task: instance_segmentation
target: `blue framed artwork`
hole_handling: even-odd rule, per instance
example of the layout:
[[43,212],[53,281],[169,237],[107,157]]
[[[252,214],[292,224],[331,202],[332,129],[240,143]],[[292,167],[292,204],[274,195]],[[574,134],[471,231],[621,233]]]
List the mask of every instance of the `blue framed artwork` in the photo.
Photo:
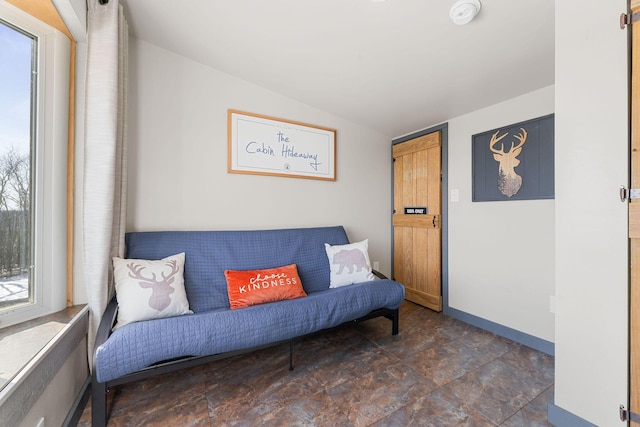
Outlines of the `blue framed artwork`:
[[472,198],[473,202],[544,199],[554,199],[554,114],[545,116],[483,132],[472,136],[472,181],[473,191]]

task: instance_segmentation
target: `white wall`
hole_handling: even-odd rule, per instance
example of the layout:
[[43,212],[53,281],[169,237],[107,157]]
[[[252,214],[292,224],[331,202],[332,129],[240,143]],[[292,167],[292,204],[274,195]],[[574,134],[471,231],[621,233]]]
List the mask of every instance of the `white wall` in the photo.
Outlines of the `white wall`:
[[[371,261],[380,261],[380,271],[390,274],[391,196],[391,145],[389,137],[264,89],[132,37],[130,59],[129,187],[127,229],[131,231],[186,229],[252,229],[333,225],[344,225],[352,241],[369,238]],[[230,108],[337,129],[337,182],[304,179],[234,174],[227,173],[227,112]]]
[[535,200],[492,202],[472,202],[472,135],[549,114],[554,113],[554,87],[550,86],[451,120],[448,125],[449,160],[448,164],[449,189],[459,189],[459,202],[449,202],[449,306],[550,342],[554,342],[554,316],[549,310],[549,297],[555,294],[554,265],[554,200]]
[[626,11],[626,0],[592,1],[587,8],[582,0],[556,1],[556,216],[556,366],[555,405],[599,426],[621,426],[616,409],[627,400],[627,294],[629,261],[627,251],[626,204],[619,202],[618,188],[628,182],[627,87],[627,33],[618,27],[619,13]]

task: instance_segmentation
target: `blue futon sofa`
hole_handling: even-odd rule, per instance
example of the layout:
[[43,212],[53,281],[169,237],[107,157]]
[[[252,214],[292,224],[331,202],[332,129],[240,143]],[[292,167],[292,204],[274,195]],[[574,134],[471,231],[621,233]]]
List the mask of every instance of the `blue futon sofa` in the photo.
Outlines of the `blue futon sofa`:
[[[130,323],[114,330],[117,313],[117,297],[110,302],[105,312],[97,334],[92,377],[92,421],[94,427],[106,424],[106,394],[110,387],[276,344],[349,322],[384,316],[392,320],[392,334],[398,334],[398,309],[404,299],[405,291],[403,286],[378,274],[379,279],[330,289],[330,267],[324,244],[341,245],[350,243],[343,226],[314,228],[242,231],[197,231],[135,232],[126,234],[126,258],[157,260],[179,253],[185,252],[184,285],[192,314]],[[296,263],[306,297],[263,304],[231,310],[224,271],[264,269]]]

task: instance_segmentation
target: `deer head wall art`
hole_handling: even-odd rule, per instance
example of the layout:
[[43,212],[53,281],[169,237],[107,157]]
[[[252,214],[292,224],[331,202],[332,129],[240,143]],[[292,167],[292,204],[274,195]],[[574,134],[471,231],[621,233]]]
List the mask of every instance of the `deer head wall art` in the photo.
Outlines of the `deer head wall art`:
[[519,141],[517,145],[512,141],[510,150],[505,153],[504,148],[504,142],[499,150],[494,147],[497,143],[510,134],[508,132],[498,137],[499,130],[494,133],[490,141],[489,146],[490,151],[494,153],[493,157],[499,163],[498,180],[498,188],[500,192],[507,197],[511,197],[519,191],[522,185],[522,177],[515,172],[515,168],[520,164],[520,160],[517,159],[527,138],[527,133],[524,128],[520,128],[521,133],[513,136]]
[[554,199],[554,114],[496,128],[472,135],[472,157],[473,174],[472,202],[547,199]]

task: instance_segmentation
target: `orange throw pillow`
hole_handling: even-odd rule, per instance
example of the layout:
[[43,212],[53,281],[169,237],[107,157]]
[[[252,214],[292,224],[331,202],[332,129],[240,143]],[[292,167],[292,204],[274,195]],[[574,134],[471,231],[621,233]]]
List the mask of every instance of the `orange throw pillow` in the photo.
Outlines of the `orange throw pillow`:
[[293,299],[308,296],[303,289],[298,273],[296,264],[292,264],[286,266],[268,269],[239,271],[233,270],[225,270],[224,274],[226,278],[231,309],[245,308],[254,305],[289,299]]

